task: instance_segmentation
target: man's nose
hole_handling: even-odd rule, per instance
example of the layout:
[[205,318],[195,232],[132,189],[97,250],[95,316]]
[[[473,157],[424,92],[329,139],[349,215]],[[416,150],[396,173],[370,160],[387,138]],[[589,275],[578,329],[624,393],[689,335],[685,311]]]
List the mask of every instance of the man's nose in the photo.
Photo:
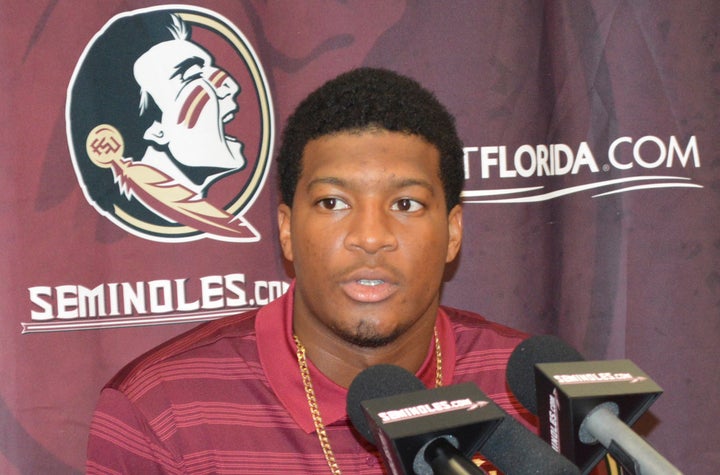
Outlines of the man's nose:
[[382,251],[389,251],[397,248],[397,239],[395,231],[396,222],[389,212],[379,207],[367,206],[361,206],[354,209],[349,220],[349,228],[346,237],[346,247],[352,250],[361,250],[367,253],[372,254]]
[[217,92],[218,97],[222,98],[239,93],[240,87],[238,83],[225,71],[219,68],[210,76],[210,82]]

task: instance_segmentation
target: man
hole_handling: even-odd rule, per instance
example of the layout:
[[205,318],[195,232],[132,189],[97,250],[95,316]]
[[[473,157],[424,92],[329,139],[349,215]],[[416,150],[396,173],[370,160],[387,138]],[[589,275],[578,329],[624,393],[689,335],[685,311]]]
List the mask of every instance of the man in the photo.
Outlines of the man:
[[240,90],[239,85],[228,73],[215,65],[212,56],[204,49],[190,40],[190,30],[177,16],[172,15],[172,24],[167,27],[172,39],[153,45],[136,60],[133,66],[134,77],[141,89],[140,115],[146,114],[152,101],[161,112],[146,129],[143,138],[150,143],[142,158],[142,163],[161,170],[186,187],[200,195],[204,195],[209,184],[226,174],[234,172],[245,166],[246,160],[242,153],[242,143],[225,133],[224,124],[232,120],[238,107],[235,99]]
[[[186,203],[200,202],[206,198],[210,187],[219,180],[244,168],[247,164],[242,142],[225,131],[238,111],[237,97],[241,87],[230,74],[216,64],[211,53],[191,39],[191,27],[177,15],[162,11],[143,11],[115,18],[93,40],[82,58],[71,85],[69,124],[73,153],[86,183],[92,183],[89,192],[94,203],[112,215],[118,206],[135,220],[161,224],[178,222],[213,233],[214,229],[203,229],[201,223],[210,215],[223,212],[213,208],[196,221],[193,217],[204,212],[195,209],[183,214],[173,199]],[[87,148],[88,138],[99,128],[117,130],[112,140],[122,146],[122,162],[143,172],[121,177],[118,171],[110,172],[107,157],[93,155]],[[140,196],[141,200],[129,199],[137,191],[151,193],[149,197]]]
[[120,372],[103,390],[90,431],[87,473],[232,473],[261,474],[385,473],[377,453],[352,429],[345,411],[346,388],[365,367],[381,363],[397,364],[416,374],[428,387],[473,381],[502,407],[531,428],[530,415],[520,412],[505,386],[505,369],[510,353],[526,335],[468,312],[438,305],[444,267],[457,256],[462,241],[462,147],[451,116],[432,94],[410,79],[385,70],[363,68],[348,72],[325,84],[302,102],[287,123],[277,161],[282,196],[277,215],[282,253],[292,263],[296,277],[287,293],[261,310],[207,323],[147,353]]

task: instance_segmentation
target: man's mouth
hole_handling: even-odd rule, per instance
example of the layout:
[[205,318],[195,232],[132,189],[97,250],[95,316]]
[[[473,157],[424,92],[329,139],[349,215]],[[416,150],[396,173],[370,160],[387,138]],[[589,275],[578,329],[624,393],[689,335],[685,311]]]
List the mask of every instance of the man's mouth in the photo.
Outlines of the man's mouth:
[[362,303],[379,303],[389,298],[399,290],[399,286],[393,281],[381,276],[364,276],[358,275],[343,282],[341,286],[345,294],[352,300]]
[[384,281],[382,280],[372,279],[374,280],[368,279],[359,279],[358,282],[361,285],[368,286],[372,287],[380,285],[384,283]]
[[226,124],[234,119],[235,115],[234,111],[230,111],[223,116],[222,119],[223,124]]

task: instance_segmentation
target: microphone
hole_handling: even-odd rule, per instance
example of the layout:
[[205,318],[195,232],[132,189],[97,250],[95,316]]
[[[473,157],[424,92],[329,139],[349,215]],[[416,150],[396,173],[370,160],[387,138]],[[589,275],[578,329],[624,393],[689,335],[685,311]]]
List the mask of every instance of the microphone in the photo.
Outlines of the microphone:
[[350,386],[347,398],[347,411],[354,426],[363,437],[380,449],[387,466],[392,474],[447,475],[485,473],[469,460],[478,451],[507,475],[554,474],[580,475],[579,470],[564,457],[553,450],[542,440],[492,402],[474,383],[465,383],[427,390],[419,379],[404,369],[391,365],[377,365],[366,369],[357,376]]
[[585,361],[581,354],[557,337],[545,335],[529,338],[518,345],[509,358],[506,375],[509,387],[520,403],[539,417],[541,434],[553,448],[575,462],[586,475],[608,451],[631,475],[683,475],[680,471],[657,452],[630,427],[662,393],[662,389],[629,360]]
[[467,386],[438,388],[444,391],[429,392],[416,376],[402,368],[392,365],[377,365],[364,369],[352,382],[347,393],[347,412],[354,426],[365,439],[379,448],[386,465],[393,475],[462,475],[486,474],[467,458],[477,451],[479,444],[498,423],[502,415],[491,408],[489,412],[483,410],[487,403],[478,389]]

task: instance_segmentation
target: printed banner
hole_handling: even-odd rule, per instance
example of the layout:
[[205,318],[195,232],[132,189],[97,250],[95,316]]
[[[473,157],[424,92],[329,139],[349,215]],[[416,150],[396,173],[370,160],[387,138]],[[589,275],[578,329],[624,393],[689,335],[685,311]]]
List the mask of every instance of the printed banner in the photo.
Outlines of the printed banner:
[[420,80],[454,113],[464,145],[464,242],[460,257],[448,267],[442,302],[528,332],[558,334],[590,359],[632,359],[665,392],[635,427],[667,458],[687,473],[711,473],[720,463],[720,433],[713,426],[720,394],[720,324],[720,134],[720,3],[699,1],[653,3],[610,1],[538,2],[473,2],[339,1],[271,2],[214,0],[176,4],[151,1],[0,0],[2,84],[0,239],[1,419],[0,473],[83,473],[89,421],[101,387],[126,363],[156,345],[201,322],[257,308],[282,295],[293,277],[277,243],[274,156],[286,117],[308,92],[341,72],[362,65],[390,68]]

